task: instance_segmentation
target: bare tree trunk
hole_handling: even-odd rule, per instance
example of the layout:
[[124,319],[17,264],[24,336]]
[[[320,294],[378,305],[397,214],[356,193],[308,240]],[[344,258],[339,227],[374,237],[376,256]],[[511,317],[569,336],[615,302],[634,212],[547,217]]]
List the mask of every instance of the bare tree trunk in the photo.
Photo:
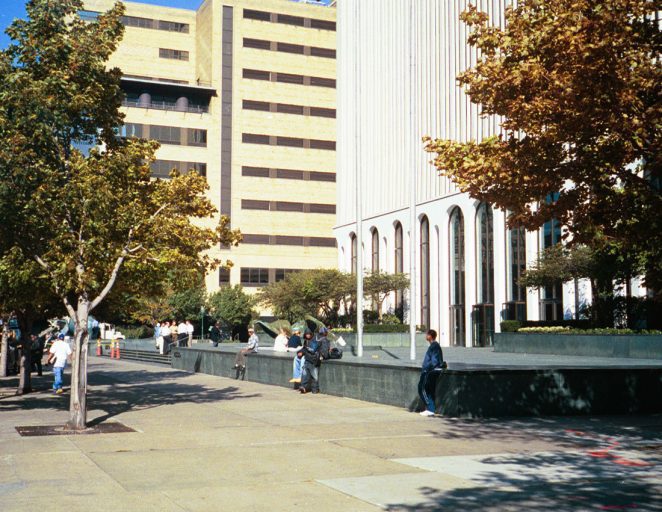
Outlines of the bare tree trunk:
[[90,303],[87,299],[79,298],[75,321],[75,345],[73,353],[71,384],[70,415],[67,427],[74,430],[84,430],[86,427],[86,418],[87,410],[86,403],[87,381],[88,345],[89,334],[88,331],[88,320]]
[[9,347],[8,338],[8,329],[7,324],[5,321],[3,324],[1,344],[0,347],[0,377],[7,377],[8,352]]
[[19,383],[17,391],[18,395],[29,393],[32,391],[31,384],[31,371],[32,367],[31,358],[31,343],[27,340],[23,339],[20,356],[20,360]]

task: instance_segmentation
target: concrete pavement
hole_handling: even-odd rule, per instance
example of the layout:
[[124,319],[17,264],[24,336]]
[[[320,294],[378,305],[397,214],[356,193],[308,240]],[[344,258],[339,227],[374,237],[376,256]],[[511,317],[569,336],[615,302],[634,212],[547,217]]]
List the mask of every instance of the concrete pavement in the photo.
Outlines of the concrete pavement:
[[323,395],[303,396],[286,389],[126,362],[90,358],[90,419],[94,422],[120,421],[137,432],[83,436],[19,437],[15,426],[65,423],[69,394],[59,397],[49,394],[50,376],[34,380],[39,392],[19,398],[9,394],[15,379],[0,380],[0,510],[99,511],[285,511],[307,509],[322,511],[430,510],[662,510],[662,416],[488,420],[425,419],[401,409]]

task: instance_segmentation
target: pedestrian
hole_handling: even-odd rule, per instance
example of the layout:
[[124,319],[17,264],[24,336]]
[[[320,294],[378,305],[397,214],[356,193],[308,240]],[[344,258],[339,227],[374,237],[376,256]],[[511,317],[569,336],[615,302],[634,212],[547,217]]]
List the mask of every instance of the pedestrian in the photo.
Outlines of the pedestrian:
[[179,343],[178,342],[178,327],[177,323],[174,319],[170,324],[171,340],[171,345],[174,346]]
[[30,338],[31,342],[31,363],[33,367],[37,369],[38,376],[42,376],[43,374],[42,360],[44,351],[45,340],[45,336],[39,336],[32,334]]
[[160,346],[162,342],[162,338],[160,341],[161,335],[161,326],[160,322],[157,322],[154,327],[154,331],[155,347],[161,352]]
[[218,345],[221,340],[221,333],[220,326],[219,322],[216,322],[210,329],[210,338],[214,347],[218,347]]
[[53,363],[54,382],[53,387],[54,392],[58,394],[63,394],[63,375],[67,360],[72,353],[71,347],[67,343],[63,334],[59,334],[57,339],[50,348],[49,353],[48,364]]
[[294,389],[299,391],[302,378],[302,372],[304,361],[303,346],[312,339],[312,332],[307,329],[304,334],[304,340],[303,342],[300,336],[300,331],[295,331],[288,342],[288,350],[296,352],[293,361],[293,369],[292,378],[289,382],[294,384]]
[[193,341],[194,327],[189,319],[186,322],[186,330],[188,338],[188,347],[192,347]]
[[287,352],[288,348],[288,343],[289,339],[288,334],[285,328],[280,328],[279,333],[274,342],[274,351],[279,352]]
[[188,330],[185,322],[182,319],[177,326],[178,340],[178,347],[186,347],[188,338]]
[[255,332],[253,328],[248,329],[249,338],[247,347],[239,351],[236,357],[235,362],[234,369],[245,370],[246,366],[246,356],[249,354],[258,352],[259,343],[259,339]]
[[170,350],[170,346],[172,342],[172,336],[170,326],[170,321],[165,321],[161,326],[160,334],[162,339],[161,349],[160,354],[168,354]]
[[436,411],[435,400],[435,391],[438,377],[441,371],[445,367],[442,350],[437,340],[437,332],[431,329],[426,332],[426,340],[429,344],[423,362],[418,388],[418,393],[426,408],[419,415],[427,417],[434,416]]
[[329,349],[330,345],[327,337],[328,331],[325,326],[319,329],[318,336],[309,343],[307,347],[305,344],[303,350],[304,360],[300,392],[304,394],[310,391],[315,394],[319,393],[319,371],[321,363],[324,359],[328,359]]

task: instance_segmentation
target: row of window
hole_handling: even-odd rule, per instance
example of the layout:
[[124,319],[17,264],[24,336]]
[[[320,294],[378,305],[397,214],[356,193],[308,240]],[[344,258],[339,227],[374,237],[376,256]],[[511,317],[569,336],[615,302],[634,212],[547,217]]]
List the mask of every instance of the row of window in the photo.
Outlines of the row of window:
[[159,57],[161,58],[178,60],[185,61],[189,61],[189,53],[188,51],[173,49],[159,48]]
[[271,169],[269,168],[242,166],[242,176],[247,177],[254,177],[278,179],[286,179],[307,181],[336,182],[336,173],[328,172],[309,171],[286,169]]
[[186,162],[170,160],[156,160],[150,164],[152,176],[156,178],[167,179],[170,177],[170,173],[174,170],[178,170],[181,174],[185,174],[192,170],[196,172],[202,176],[206,176],[207,168],[207,164],[199,162]]
[[249,19],[269,22],[316,29],[332,31],[336,31],[336,23],[332,21],[281,14],[264,11],[249,9],[243,9],[243,15],[244,19]]
[[336,118],[336,110],[331,108],[311,107],[300,105],[277,103],[263,101],[247,100],[243,100],[243,109],[248,110],[281,113],[315,117]]
[[248,48],[266,50],[301,55],[335,59],[336,57],[336,50],[327,48],[272,41],[260,39],[248,38],[243,38],[243,47]]
[[186,128],[157,125],[148,125],[136,123],[127,123],[121,128],[120,133],[122,137],[134,137],[155,140],[163,144],[191,146],[206,147],[207,143],[207,130],[203,129]]
[[[189,33],[190,27],[187,23],[174,22],[133,16],[122,16],[120,19],[125,26],[132,27],[153,29],[172,32]],[[95,21],[101,13],[97,11],[81,10],[78,15],[85,21]]]
[[336,147],[336,142],[334,141],[311,139],[306,139],[293,137],[273,136],[260,134],[242,133],[242,142],[245,143],[276,146],[291,147],[310,149],[332,150],[335,151]]
[[250,234],[242,234],[242,243],[254,245],[282,245],[289,246],[312,247],[336,247],[336,238],[278,235]]
[[126,92],[122,105],[128,107],[146,108],[159,110],[172,111],[195,113],[208,113],[209,109],[209,104],[196,99],[178,96],[158,95],[146,93],[130,92]]
[[246,199],[242,199],[242,210],[256,210],[267,211],[290,212],[310,213],[329,214],[336,214],[336,209],[335,205],[331,204],[305,203],[299,202],[271,201]]
[[[255,287],[264,286],[270,283],[277,282],[284,280],[286,276],[301,271],[297,269],[283,269],[242,267],[240,270],[240,282],[242,286]],[[219,271],[219,286],[226,286],[230,284],[230,268],[221,268]]]
[[243,79],[250,79],[285,83],[309,86],[313,86],[331,88],[336,88],[336,81],[335,79],[294,74],[250,69],[243,69]]
[[[493,211],[489,205],[483,203],[478,206],[476,219],[477,249],[477,304],[472,306],[472,338],[475,346],[492,345],[494,329],[494,238]],[[466,294],[465,269],[465,225],[462,211],[456,206],[451,212],[449,220],[450,290],[450,324],[451,344],[464,345],[466,328],[465,323]],[[506,279],[508,286],[507,302],[504,306],[504,319],[526,320],[526,289],[519,282],[526,269],[526,230],[520,227],[507,230]],[[430,227],[428,218],[424,216],[420,222],[419,256],[420,260],[420,302],[421,324],[430,325]],[[540,305],[541,320],[559,320],[563,319],[562,286],[560,282],[555,286],[550,286],[543,290]],[[404,267],[403,234],[402,226],[399,222],[395,224],[394,267],[395,272],[402,272]],[[561,241],[561,227],[558,221],[552,220],[543,227],[542,247],[547,248]],[[373,271],[379,270],[379,231],[374,227],[371,231],[371,262]],[[354,274],[357,270],[357,237],[351,236],[351,269]],[[402,297],[399,293],[396,297],[396,309],[401,303]]]

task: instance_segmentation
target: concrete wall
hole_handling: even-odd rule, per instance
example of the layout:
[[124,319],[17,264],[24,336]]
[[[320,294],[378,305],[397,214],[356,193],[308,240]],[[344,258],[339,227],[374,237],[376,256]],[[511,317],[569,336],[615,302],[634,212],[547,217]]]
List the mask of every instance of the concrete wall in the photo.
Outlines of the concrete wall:
[[[662,368],[561,368],[557,369],[490,369],[446,370],[438,378],[436,400],[437,412],[445,416],[481,417],[597,414],[662,413]],[[338,360],[325,362],[320,370],[320,388],[323,393],[416,410],[420,410],[417,388],[420,372],[419,368],[405,365],[389,365]],[[193,348],[173,350],[172,368],[231,378],[240,377],[233,368],[236,349]],[[245,379],[256,382],[287,387],[292,374],[292,354],[262,352],[248,357]]]
[[495,335],[495,352],[546,354],[577,356],[626,358],[643,359],[662,359],[662,336],[638,335],[572,335],[521,333],[501,333]]

